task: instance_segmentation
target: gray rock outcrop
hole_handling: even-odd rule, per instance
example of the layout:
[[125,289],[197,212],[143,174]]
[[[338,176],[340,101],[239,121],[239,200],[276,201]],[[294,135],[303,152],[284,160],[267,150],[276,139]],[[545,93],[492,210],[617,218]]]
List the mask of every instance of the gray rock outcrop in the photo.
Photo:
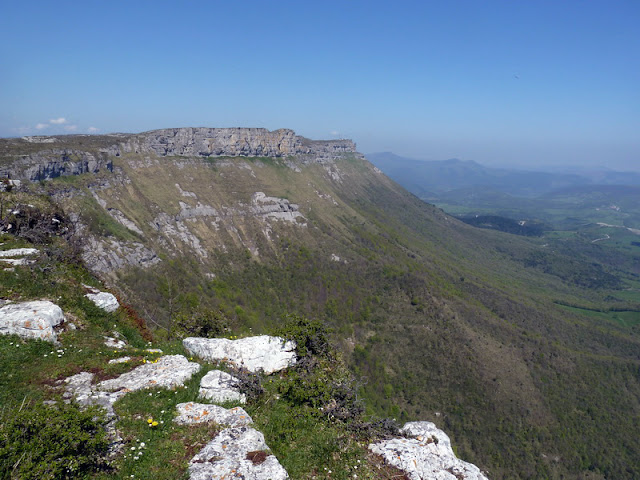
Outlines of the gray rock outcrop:
[[235,402],[246,403],[246,395],[240,392],[239,388],[237,387],[238,379],[227,373],[219,370],[212,370],[202,378],[198,396],[211,401],[220,403],[225,402]]
[[115,417],[113,405],[116,401],[127,393],[126,391],[109,392],[105,391],[101,391],[93,384],[94,374],[87,372],[80,373],[64,379],[65,387],[64,398],[74,400],[79,404],[84,406],[97,405],[102,407],[106,410],[108,417]]
[[276,457],[268,452],[268,447],[261,433],[250,427],[245,426],[225,429],[205,446],[190,462],[189,469],[189,480],[233,479],[258,480],[284,480],[289,478],[287,473],[278,461]]
[[62,176],[76,175],[84,173],[96,173],[102,170],[113,171],[113,164],[107,152],[94,153],[72,149],[49,149],[21,157],[14,162],[9,171],[4,174],[13,178],[35,181],[46,180]]
[[256,192],[252,197],[252,209],[254,214],[267,218],[271,218],[283,220],[298,224],[299,221],[301,225],[306,225],[306,219],[299,210],[299,205],[290,203],[287,199],[267,196],[262,192]]
[[272,131],[262,128],[176,128],[150,131],[131,137],[122,147],[123,152],[152,152],[160,156],[236,156],[259,157],[281,157],[298,156],[304,161],[324,162],[333,160],[346,153],[358,155],[354,142],[350,140],[315,141],[296,135],[294,131],[286,129]]
[[236,407],[227,409],[217,405],[189,402],[176,405],[178,415],[174,420],[175,423],[182,424],[196,424],[210,422],[214,422],[220,425],[225,425],[229,427],[238,427],[250,425],[254,422],[247,412],[242,407]]
[[190,362],[182,355],[168,355],[159,358],[156,363],[147,363],[136,368],[113,379],[105,380],[101,382],[97,385],[97,390],[108,391],[122,391],[129,392],[142,389],[159,387],[164,388],[169,388],[181,385],[199,371],[201,367],[198,363]]
[[189,337],[184,339],[183,344],[189,353],[205,360],[215,362],[224,360],[239,367],[243,367],[252,372],[261,371],[266,374],[270,374],[293,365],[296,361],[295,344],[290,341],[285,342],[282,338],[264,335],[232,340],[221,338],[211,338]]
[[0,258],[14,257],[23,256],[28,256],[37,254],[39,251],[35,248],[17,248],[13,249],[5,250],[0,251]]
[[100,238],[89,236],[86,240],[86,244],[82,256],[84,261],[91,270],[98,273],[106,274],[124,267],[129,266],[144,268],[148,268],[160,262],[161,261],[155,252],[141,243],[135,242],[122,242],[109,238]]
[[5,305],[0,308],[0,334],[8,335],[15,334],[26,339],[38,339],[53,342],[57,342],[57,337],[54,328],[59,325],[64,321],[64,314],[60,307],[49,301],[29,301],[31,302],[13,303]]
[[396,438],[369,445],[369,450],[383,457],[386,462],[405,472],[411,480],[489,480],[475,465],[461,460],[456,457],[452,449],[449,437],[432,423],[425,421],[421,422],[408,422],[401,431],[412,438]]
[[85,295],[88,299],[92,301],[96,306],[110,313],[114,312],[118,309],[120,305],[117,299],[113,294],[106,292],[98,292],[96,293],[89,293]]
[[4,264],[12,266],[26,265],[34,262],[35,260],[31,258],[27,258],[33,256],[39,253],[39,250],[34,248],[16,248],[14,249],[4,250],[0,251],[0,267]]

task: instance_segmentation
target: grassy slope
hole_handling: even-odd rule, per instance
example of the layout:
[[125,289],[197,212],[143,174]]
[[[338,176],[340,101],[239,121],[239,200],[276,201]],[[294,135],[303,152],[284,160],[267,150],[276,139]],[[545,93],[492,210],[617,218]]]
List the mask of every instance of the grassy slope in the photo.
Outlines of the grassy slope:
[[[215,366],[202,362],[203,369],[182,387],[170,389],[153,389],[130,393],[114,404],[118,418],[117,427],[125,443],[123,451],[113,460],[93,471],[98,459],[94,457],[78,457],[87,453],[81,443],[75,451],[70,448],[79,438],[67,436],[67,429],[74,424],[73,409],[66,413],[41,405],[42,401],[63,403],[63,379],[81,371],[91,371],[99,380],[114,377],[148,361],[154,361],[160,354],[146,351],[147,347],[161,348],[165,354],[187,354],[178,340],[147,343],[147,331],[139,329],[134,310],[123,308],[114,313],[106,313],[85,298],[83,284],[100,287],[100,282],[66,254],[52,255],[66,251],[61,238],[48,245],[34,245],[42,251],[34,265],[0,270],[0,298],[18,302],[35,299],[51,299],[63,308],[67,322],[73,322],[77,328],[60,333],[58,345],[36,340],[25,340],[15,336],[0,336],[0,450],[6,457],[0,458],[0,478],[65,478],[126,479],[133,478],[153,480],[187,478],[188,461],[221,429],[220,425],[180,426],[173,423],[177,404],[196,400],[201,377]],[[372,437],[357,434],[345,423],[328,421],[313,408],[280,398],[279,391],[288,380],[284,374],[264,380],[265,393],[245,406],[261,431],[265,433],[270,448],[293,478],[351,478],[355,472],[363,479],[389,479],[399,474],[395,469],[384,466],[365,449]],[[116,331],[129,345],[120,351],[105,347],[104,337]],[[0,235],[0,249],[34,246],[9,235]],[[86,466],[82,471],[68,472],[75,459]],[[109,365],[107,361],[125,356],[132,357],[128,362]],[[54,471],[48,463],[58,463],[63,452],[67,455],[62,466]],[[16,421],[19,411],[37,430],[26,428],[24,420]],[[155,427],[149,428],[149,417],[158,422]],[[32,447],[27,451],[18,451],[25,443]],[[16,443],[4,445],[4,438],[11,439]],[[323,372],[324,377],[329,383],[332,377]]]
[[[370,410],[404,419],[431,419],[449,432],[462,457],[490,471],[491,478],[578,477],[590,471],[617,478],[633,478],[640,454],[634,440],[638,415],[638,328],[567,311],[554,303],[601,305],[610,291],[584,289],[525,261],[541,248],[519,238],[470,228],[411,196],[360,160],[344,160],[337,164],[343,175],[342,184],[331,180],[321,166],[307,166],[299,174],[274,161],[161,159],[154,165],[134,167],[127,160],[145,160],[131,156],[116,161],[132,183],[109,180],[111,186],[98,192],[111,208],[119,208],[145,232],[148,243],[164,253],[165,262],[151,270],[121,272],[121,287],[138,305],[161,318],[169,310],[188,310],[201,303],[223,308],[240,329],[264,330],[276,325],[284,312],[301,312],[330,322],[355,372],[361,375]],[[306,229],[274,222],[270,241],[262,234],[263,224],[251,219],[229,219],[219,231],[201,218],[188,224],[209,254],[206,259],[195,258],[189,247],[179,242],[166,249],[148,224],[161,211],[177,214],[180,202],[211,205],[222,212],[237,202],[248,203],[254,191],[284,197],[299,205],[309,224]],[[185,191],[197,193],[197,198],[180,196],[176,183]],[[248,254],[247,247],[258,248],[259,256]],[[330,261],[333,253],[348,263]],[[254,171],[238,167],[239,163],[250,165]],[[78,208],[73,198],[66,208]],[[585,275],[600,274],[587,268]],[[212,280],[203,273],[216,273]]]

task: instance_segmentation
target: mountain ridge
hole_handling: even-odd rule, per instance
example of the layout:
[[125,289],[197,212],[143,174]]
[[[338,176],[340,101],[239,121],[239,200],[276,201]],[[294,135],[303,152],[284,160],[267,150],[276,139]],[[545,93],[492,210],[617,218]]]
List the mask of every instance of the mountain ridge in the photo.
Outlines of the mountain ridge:
[[609,185],[640,185],[640,173],[634,172],[598,171],[579,170],[570,173],[566,171],[555,173],[542,170],[531,170],[487,167],[473,160],[450,159],[441,161],[431,160],[420,160],[400,156],[390,152],[366,154],[366,157],[379,168],[396,181],[418,196],[429,201],[434,201],[437,195],[461,188],[476,187],[493,188],[518,197],[534,197],[563,188],[596,184]]

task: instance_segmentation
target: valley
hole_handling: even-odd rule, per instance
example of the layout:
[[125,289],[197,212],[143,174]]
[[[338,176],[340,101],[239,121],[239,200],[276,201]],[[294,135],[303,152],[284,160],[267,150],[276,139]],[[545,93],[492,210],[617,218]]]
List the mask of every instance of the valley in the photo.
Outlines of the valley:
[[[0,174],[12,187],[2,192],[4,242],[38,243],[38,213],[47,208],[68,217],[78,254],[88,271],[120,296],[145,323],[154,342],[170,352],[182,335],[195,331],[238,336],[276,332],[292,314],[322,323],[354,381],[368,419],[429,420],[448,433],[457,456],[476,465],[492,479],[543,478],[633,478],[640,475],[640,451],[636,440],[640,410],[640,249],[636,244],[639,215],[635,189],[624,192],[575,186],[542,199],[494,195],[493,201],[471,192],[440,193],[434,206],[409,193],[366,160],[350,141],[310,141],[288,130],[240,129],[169,129],[130,135],[60,136],[49,140],[0,139]],[[526,237],[466,225],[453,214],[488,214],[520,219],[527,217],[552,227],[540,236]],[[45,267],[36,273],[2,271],[1,299],[30,299],[39,294],[16,280],[44,276],[44,284],[54,283]],[[266,441],[274,450],[287,449],[282,430],[274,427]],[[33,387],[10,382],[13,401]],[[340,422],[325,427],[339,438],[349,438]],[[322,429],[301,417],[294,420],[300,428]],[[283,422],[287,412],[275,409],[272,418]],[[355,455],[356,445],[344,439],[348,455]],[[299,478],[311,477],[312,472],[299,465]]]

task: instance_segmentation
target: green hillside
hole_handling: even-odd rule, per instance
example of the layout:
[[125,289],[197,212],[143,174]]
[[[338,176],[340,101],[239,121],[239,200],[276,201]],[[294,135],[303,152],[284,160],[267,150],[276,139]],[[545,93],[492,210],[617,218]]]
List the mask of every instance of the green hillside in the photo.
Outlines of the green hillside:
[[[640,415],[640,292],[640,282],[603,264],[554,250],[524,238],[470,227],[408,193],[355,153],[344,153],[327,162],[305,162],[294,156],[273,157],[165,156],[125,150],[112,158],[113,171],[55,178],[27,187],[46,194],[74,220],[85,247],[83,257],[88,266],[132,304],[153,331],[156,341],[174,342],[185,325],[194,325],[211,311],[237,334],[276,331],[288,313],[324,321],[358,383],[368,414],[405,420],[431,420],[450,435],[460,457],[483,468],[492,479],[539,478],[633,478],[640,475],[640,449],[636,440]],[[592,313],[613,311],[622,312],[617,318]],[[3,146],[5,152],[19,147]]]

